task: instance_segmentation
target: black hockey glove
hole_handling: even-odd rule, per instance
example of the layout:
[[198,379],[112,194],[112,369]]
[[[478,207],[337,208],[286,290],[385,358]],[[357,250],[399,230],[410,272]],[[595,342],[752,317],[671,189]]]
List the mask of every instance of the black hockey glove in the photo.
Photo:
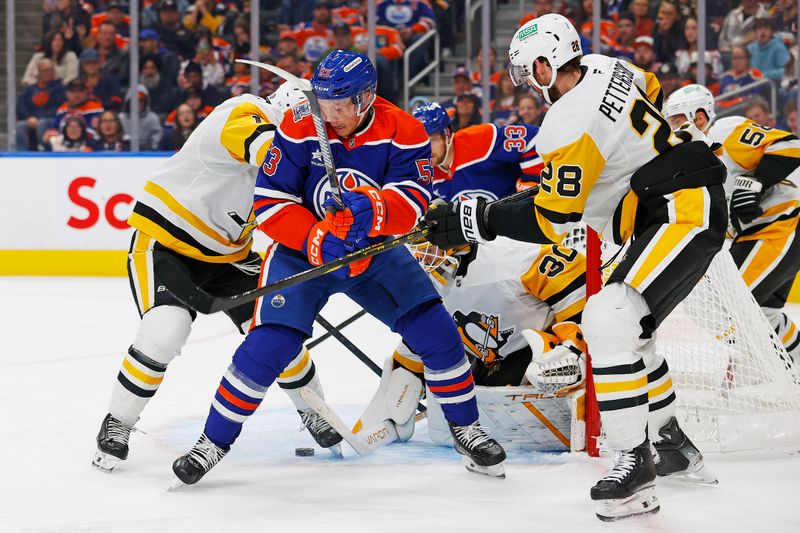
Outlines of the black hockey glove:
[[470,243],[480,243],[492,240],[496,237],[486,229],[484,218],[487,202],[481,198],[458,202],[444,203],[434,202],[423,218],[424,222],[432,226],[433,231],[427,235],[426,239],[433,244],[443,249],[450,249]]
[[730,214],[731,222],[736,230],[741,233],[741,223],[748,223],[764,213],[759,204],[763,186],[760,182],[751,177],[745,176],[741,176],[736,179],[730,205]]

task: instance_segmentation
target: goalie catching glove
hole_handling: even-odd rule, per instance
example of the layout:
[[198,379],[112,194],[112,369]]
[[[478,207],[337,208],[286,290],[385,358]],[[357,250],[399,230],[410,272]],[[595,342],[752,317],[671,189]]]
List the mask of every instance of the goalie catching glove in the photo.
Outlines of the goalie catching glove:
[[423,218],[425,222],[431,226],[432,230],[426,237],[429,242],[443,249],[450,249],[463,246],[469,243],[481,243],[493,240],[496,236],[489,231],[486,226],[487,201],[481,197],[458,202],[446,203],[440,200],[435,200]]
[[532,349],[532,359],[526,370],[525,375],[532,385],[544,393],[558,395],[564,394],[582,385],[586,376],[586,355],[572,340],[564,340],[549,350],[540,332],[528,329],[521,332]]

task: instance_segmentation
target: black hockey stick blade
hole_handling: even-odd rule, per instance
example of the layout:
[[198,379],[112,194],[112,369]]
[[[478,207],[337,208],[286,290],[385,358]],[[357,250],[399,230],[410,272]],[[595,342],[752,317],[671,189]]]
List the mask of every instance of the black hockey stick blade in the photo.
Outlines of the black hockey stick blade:
[[[252,302],[263,296],[308,280],[314,279],[362,259],[368,258],[399,246],[415,242],[424,237],[430,232],[430,228],[422,227],[401,236],[363,248],[333,261],[295,274],[262,287],[231,296],[214,296],[197,287],[180,272],[173,268],[166,268],[159,272],[167,289],[170,293],[187,306],[203,314],[211,314],[229,309]],[[156,264],[160,264],[159,258],[155,258]]]

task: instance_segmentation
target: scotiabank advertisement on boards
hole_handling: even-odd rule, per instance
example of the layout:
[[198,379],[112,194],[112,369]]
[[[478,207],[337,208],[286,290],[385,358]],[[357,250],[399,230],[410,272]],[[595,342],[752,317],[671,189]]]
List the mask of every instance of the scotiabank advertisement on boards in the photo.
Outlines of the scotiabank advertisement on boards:
[[166,157],[107,157],[78,156],[74,157],[0,157],[0,171],[4,194],[0,196],[0,250],[127,250],[132,232],[126,221],[132,210],[134,199],[153,171]]

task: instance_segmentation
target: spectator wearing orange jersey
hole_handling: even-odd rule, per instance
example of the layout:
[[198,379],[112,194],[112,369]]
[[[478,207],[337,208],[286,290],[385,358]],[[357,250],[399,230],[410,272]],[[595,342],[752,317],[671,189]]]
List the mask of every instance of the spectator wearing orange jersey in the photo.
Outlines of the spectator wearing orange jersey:
[[[376,25],[375,30],[375,39],[376,51],[388,61],[394,61],[402,58],[405,47],[399,33],[396,29],[386,26]],[[359,26],[350,27],[344,24],[350,29],[356,50],[362,53],[366,53],[368,46],[368,32],[367,28]]]
[[[483,68],[483,50],[480,46],[474,58],[476,68],[471,73],[473,85],[477,85],[481,83]],[[489,47],[489,62],[490,84],[496,84],[500,78],[501,72],[496,69],[497,57],[496,51],[493,47]]]
[[250,66],[242,63],[234,62],[232,66],[233,71],[233,75],[227,78],[225,82],[225,86],[229,92],[231,97],[238,96],[250,91],[249,90],[252,78],[250,74]]
[[[366,27],[366,17],[362,15],[362,9],[345,5],[332,9],[332,19],[334,24],[340,23],[344,23],[350,26],[359,26]],[[361,5],[367,4],[367,0],[362,0]]]
[[67,85],[66,96],[66,102],[59,107],[56,113],[55,118],[52,124],[52,133],[58,133],[62,128],[64,119],[69,116],[81,116],[92,134],[97,126],[100,114],[105,110],[100,100],[90,95],[84,81],[77,79],[72,81]]
[[[378,76],[377,95],[397,104],[399,87],[397,82],[399,78],[401,65],[396,60],[401,58],[403,54],[403,44],[398,32],[393,28],[382,26],[376,26],[375,31],[376,49],[375,66]],[[350,50],[367,54],[369,33],[367,29],[357,26],[352,28],[345,23],[341,22],[335,25],[333,30],[334,36],[333,49]]]
[[298,24],[294,29],[291,35],[296,41],[300,50],[306,61],[313,63],[319,62],[322,58],[324,53],[333,45],[333,37],[331,8],[328,2],[324,0],[314,6],[313,13],[313,17],[311,21]]
[[177,107],[168,114],[164,122],[165,132],[168,132],[167,128],[175,128],[177,123],[177,116],[180,108],[184,103],[190,106],[194,111],[197,121],[200,122],[210,114],[214,108],[204,104],[200,92],[195,89],[187,89],[184,94],[184,101]]
[[91,26],[92,30],[98,29],[101,23],[108,21],[114,24],[118,34],[124,37],[130,37],[130,18],[125,12],[126,8],[117,2],[111,2],[106,8],[105,12],[97,13],[91,16]]

